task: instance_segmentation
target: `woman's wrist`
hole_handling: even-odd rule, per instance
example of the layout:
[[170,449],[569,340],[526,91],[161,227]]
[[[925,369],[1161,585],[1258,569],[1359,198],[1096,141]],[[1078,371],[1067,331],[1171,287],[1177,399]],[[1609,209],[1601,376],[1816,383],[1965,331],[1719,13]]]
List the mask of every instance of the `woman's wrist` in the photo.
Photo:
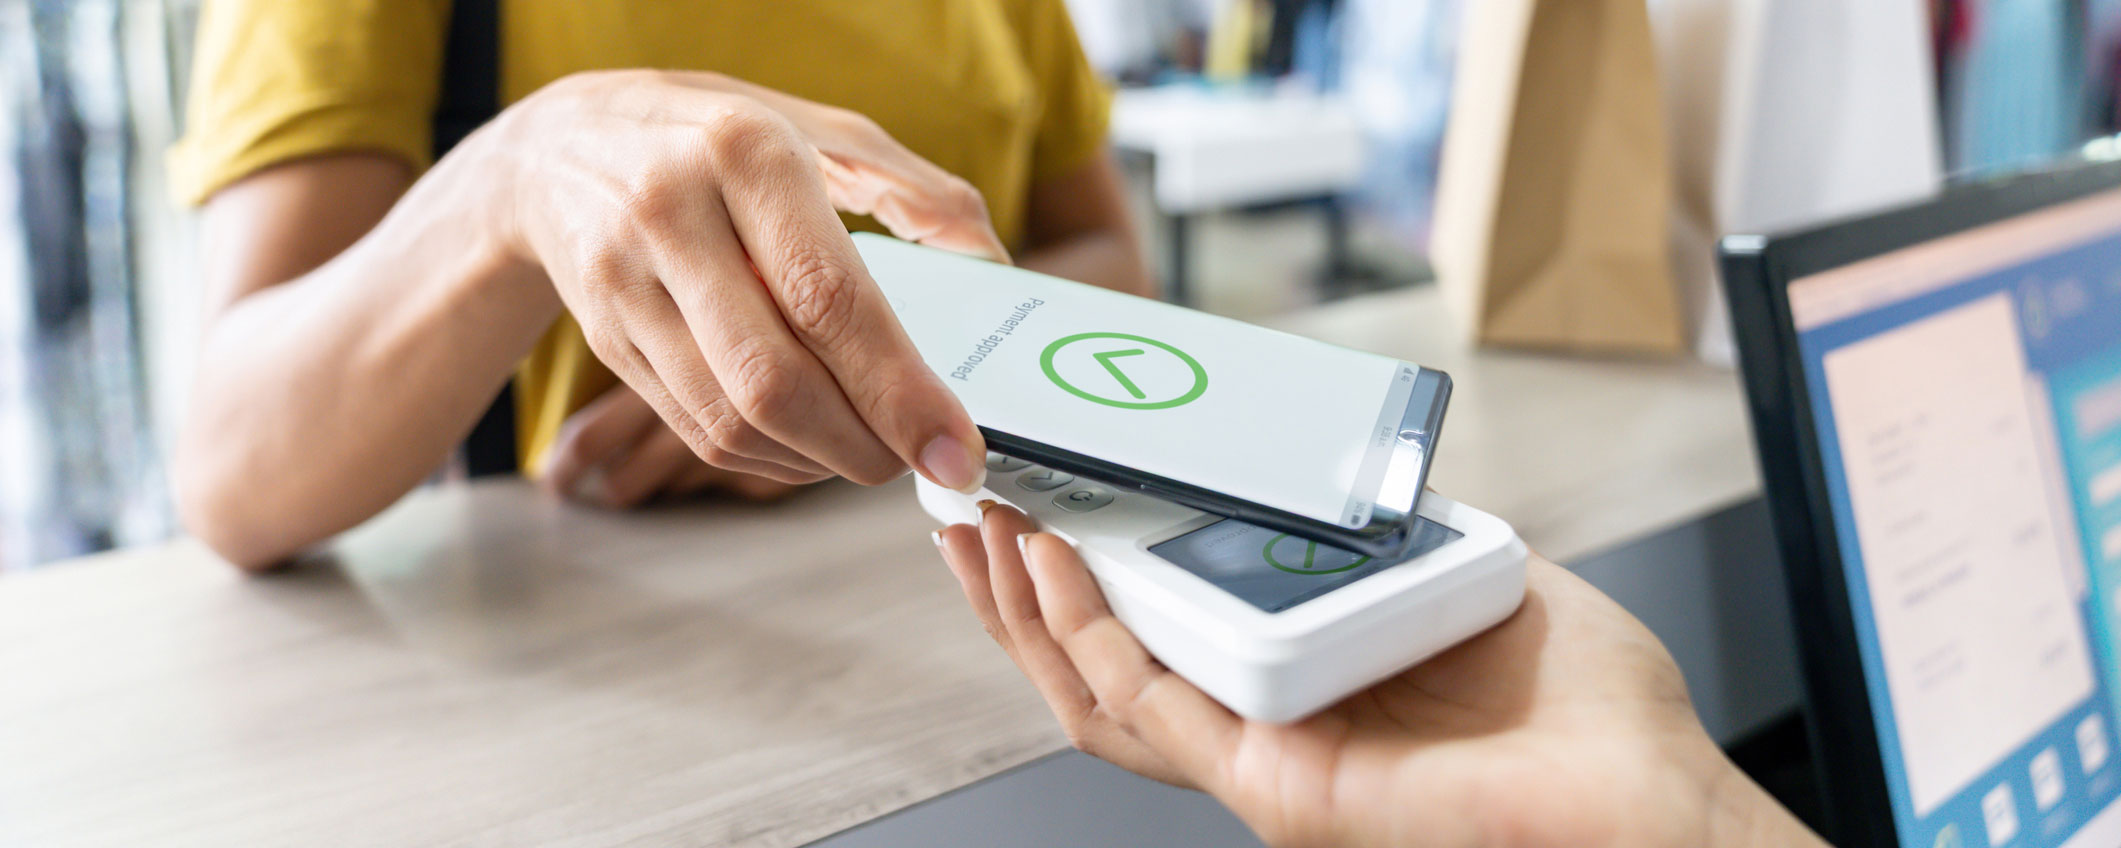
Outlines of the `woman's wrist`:
[[540,330],[556,318],[563,305],[526,230],[525,203],[531,199],[525,182],[534,172],[525,162],[534,140],[526,137],[521,118],[513,108],[466,139],[416,187],[433,189],[439,201],[426,206],[437,218],[429,223],[463,237],[461,256],[473,266],[466,278],[472,287],[467,293],[472,299],[528,308]]
[[444,183],[439,189],[450,201],[442,205],[462,215],[473,227],[474,249],[494,266],[515,271],[543,269],[532,249],[521,208],[526,199],[523,182],[531,171],[522,160],[531,152],[525,145],[535,144],[523,127],[526,103],[510,108],[462,141],[450,154],[437,162],[427,181]]

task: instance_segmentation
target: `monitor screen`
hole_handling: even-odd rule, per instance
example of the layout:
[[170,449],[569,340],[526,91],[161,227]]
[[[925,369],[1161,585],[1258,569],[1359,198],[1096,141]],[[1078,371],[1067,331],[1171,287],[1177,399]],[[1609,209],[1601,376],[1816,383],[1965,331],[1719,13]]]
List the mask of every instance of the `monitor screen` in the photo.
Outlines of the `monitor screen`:
[[2121,625],[2121,191],[2102,193],[1791,281],[1787,291],[1822,468],[1897,832],[1902,846],[2121,846],[2121,750],[2116,750],[2117,625]]

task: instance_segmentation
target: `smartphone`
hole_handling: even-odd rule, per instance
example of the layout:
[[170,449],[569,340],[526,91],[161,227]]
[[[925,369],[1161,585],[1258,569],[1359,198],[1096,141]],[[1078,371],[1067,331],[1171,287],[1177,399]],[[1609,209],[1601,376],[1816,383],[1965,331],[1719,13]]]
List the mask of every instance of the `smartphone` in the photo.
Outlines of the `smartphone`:
[[1451,392],[1451,379],[1442,372],[1164,303],[870,234],[854,236],[864,261],[927,363],[959,397],[994,452],[1372,557],[1398,557],[1419,541],[1415,515]]

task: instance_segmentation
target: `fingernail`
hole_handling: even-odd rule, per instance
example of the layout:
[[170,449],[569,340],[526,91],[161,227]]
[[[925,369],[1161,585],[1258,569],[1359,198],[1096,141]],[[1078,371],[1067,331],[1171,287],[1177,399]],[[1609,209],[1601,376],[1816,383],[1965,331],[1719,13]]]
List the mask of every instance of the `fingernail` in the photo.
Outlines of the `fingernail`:
[[975,503],[978,512],[983,516],[990,510],[999,504],[997,501],[990,499],[981,499]]
[[934,438],[922,451],[919,458],[920,464],[929,477],[939,484],[967,494],[978,491],[983,484],[986,471],[982,457],[975,457],[965,445],[953,436],[945,435]]
[[931,540],[936,547],[941,548],[944,546],[944,540],[940,530],[931,532]]
[[1020,534],[1015,538],[1020,555],[1028,561],[1028,544],[1035,533],[1028,532]]
[[574,488],[575,497],[585,502],[601,506],[612,506],[613,500],[602,467],[590,469],[579,478]]

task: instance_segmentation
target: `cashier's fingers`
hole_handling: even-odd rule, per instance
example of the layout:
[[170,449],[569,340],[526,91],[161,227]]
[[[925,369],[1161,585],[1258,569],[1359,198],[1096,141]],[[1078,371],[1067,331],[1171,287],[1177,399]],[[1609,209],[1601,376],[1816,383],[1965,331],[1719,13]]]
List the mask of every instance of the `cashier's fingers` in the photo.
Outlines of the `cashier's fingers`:
[[[1019,540],[1035,529],[1027,517],[1011,507],[999,506],[986,510],[980,527],[987,560],[987,583],[995,620],[989,629],[999,629],[998,639],[1005,642],[1021,671],[1033,682],[1075,744],[1086,750],[1104,746],[1105,740],[1092,738],[1091,726],[1106,718],[1097,713],[1097,703],[1086,683],[1048,631],[1039,610],[1036,592],[1018,549]],[[1104,751],[1091,751],[1104,757]]]
[[987,556],[978,526],[960,524],[946,527],[934,534],[934,539],[952,573],[958,580],[969,605],[985,631],[1015,661],[1015,653],[1000,622],[989,582]]
[[1059,538],[1041,533],[1027,537],[1023,547],[1047,629],[1085,679],[1102,710],[1169,762],[1194,785],[1212,794],[1227,786],[1228,765],[1243,732],[1239,718],[1155,660],[1111,613],[1094,581],[1080,561]]
[[995,506],[984,511],[980,528],[984,548],[987,553],[988,581],[999,623],[1010,641],[1022,648],[1033,630],[1044,631],[1035,594],[1017,548],[1017,538],[1036,529],[1026,515],[1011,506]]
[[996,507],[986,511],[982,526],[995,608],[1012,656],[1021,671],[1032,681],[1075,747],[1141,775],[1190,789],[1194,785],[1164,758],[1121,726],[1097,701],[1084,679],[1048,630],[1039,609],[1035,586],[1026,570],[1019,545],[1035,529],[1029,519],[1011,507]]

